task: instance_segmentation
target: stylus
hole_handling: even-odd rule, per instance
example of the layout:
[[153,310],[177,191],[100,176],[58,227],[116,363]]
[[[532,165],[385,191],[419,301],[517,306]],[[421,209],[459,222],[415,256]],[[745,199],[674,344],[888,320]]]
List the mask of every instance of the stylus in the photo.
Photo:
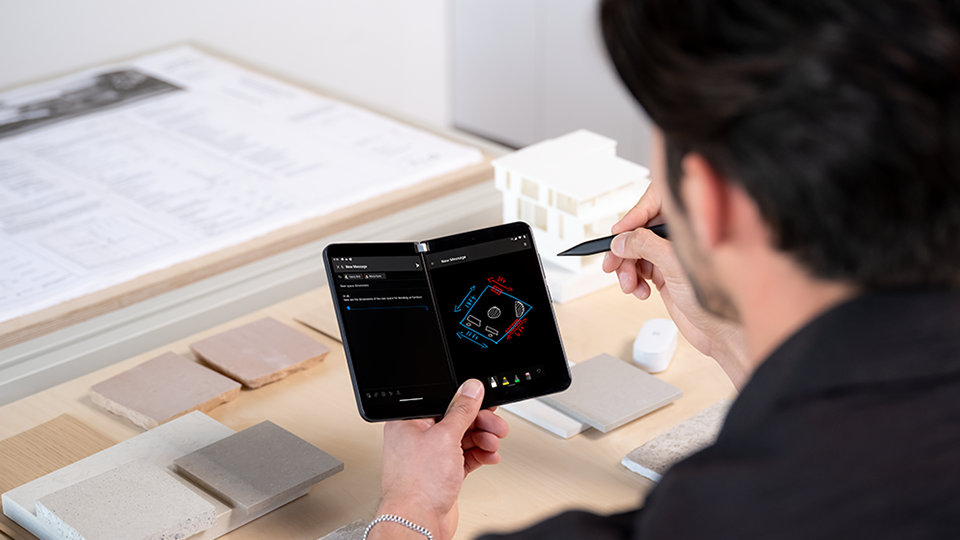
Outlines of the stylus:
[[[586,241],[558,254],[558,256],[585,256],[610,251],[612,240],[618,235],[613,235],[605,237]],[[667,239],[668,237],[666,224],[661,224],[648,227],[653,233],[662,238]]]

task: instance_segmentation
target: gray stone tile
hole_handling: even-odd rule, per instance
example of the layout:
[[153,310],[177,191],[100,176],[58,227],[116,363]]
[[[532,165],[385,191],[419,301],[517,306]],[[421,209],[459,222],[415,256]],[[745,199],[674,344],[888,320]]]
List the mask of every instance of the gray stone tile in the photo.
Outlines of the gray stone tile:
[[306,493],[312,485],[343,470],[343,463],[309,443],[269,421],[265,421],[175,460],[177,471],[246,513],[255,513],[278,507]]
[[679,389],[626,362],[605,354],[603,354],[577,364],[571,369],[572,385],[565,391],[540,398],[545,403],[576,419],[586,423],[603,432],[607,432],[660,408],[678,399],[683,394]]

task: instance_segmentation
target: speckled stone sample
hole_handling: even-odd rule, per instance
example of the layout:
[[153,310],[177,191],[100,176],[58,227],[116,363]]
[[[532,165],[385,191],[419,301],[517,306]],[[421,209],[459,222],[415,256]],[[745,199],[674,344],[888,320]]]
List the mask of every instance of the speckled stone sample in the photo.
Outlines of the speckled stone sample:
[[674,464],[714,442],[722,426],[730,405],[730,401],[722,401],[711,406],[630,452],[622,461],[623,466],[658,483],[664,472]]
[[200,412],[195,411],[71,464],[2,494],[3,513],[41,539],[56,538],[51,529],[34,514],[36,502],[47,495],[114,469],[121,465],[142,459],[159,466],[171,467],[173,460],[233,434],[233,430]]
[[568,389],[560,393],[542,397],[542,401],[566,414],[586,423],[603,432],[607,432],[660,408],[678,399],[683,394],[679,389],[626,362],[606,354],[602,354],[577,364],[571,369],[572,383]]
[[108,411],[127,418],[140,427],[150,429],[194,410],[209,411],[219,405],[235,399],[240,393],[241,385],[235,381],[178,354],[170,352],[147,361],[91,387],[90,396],[93,402]]
[[278,507],[306,493],[312,485],[343,470],[343,463],[313,445],[269,421],[265,421],[178,459],[174,461],[180,474],[229,502],[236,508],[248,513],[255,513]]
[[369,522],[361,519],[345,525],[330,533],[318,539],[319,540],[363,540],[363,534]]
[[192,344],[190,348],[210,366],[250,388],[256,388],[283,378],[293,372],[307,368],[321,361],[329,351],[327,347],[304,334],[271,318],[264,318],[213,336]]
[[216,516],[214,507],[170,475],[165,468],[148,462],[136,461],[82,481],[40,498],[36,504],[37,516],[65,540],[152,540],[185,538],[213,526]]

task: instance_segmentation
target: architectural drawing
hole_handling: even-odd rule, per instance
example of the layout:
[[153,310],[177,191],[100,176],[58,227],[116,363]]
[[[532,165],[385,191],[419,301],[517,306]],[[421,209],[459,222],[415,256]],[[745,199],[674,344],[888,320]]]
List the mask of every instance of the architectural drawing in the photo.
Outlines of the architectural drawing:
[[[465,313],[458,324],[463,329],[455,333],[457,337],[475,344],[482,348],[487,348],[518,336],[522,334],[527,314],[534,308],[529,304],[506,291],[514,291],[507,286],[504,279],[498,276],[489,278],[487,285],[476,294],[477,286],[471,286],[461,301],[454,309],[455,313]],[[513,317],[503,317],[512,313]]]

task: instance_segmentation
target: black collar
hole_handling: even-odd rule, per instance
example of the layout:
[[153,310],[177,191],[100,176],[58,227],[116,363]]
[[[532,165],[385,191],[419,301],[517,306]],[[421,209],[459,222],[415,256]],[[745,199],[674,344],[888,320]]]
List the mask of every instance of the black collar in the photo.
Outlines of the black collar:
[[724,431],[731,435],[741,429],[750,429],[777,410],[797,401],[860,387],[922,380],[960,374],[960,291],[898,291],[865,294],[837,306],[820,315],[782,343],[757,369],[731,409]]

